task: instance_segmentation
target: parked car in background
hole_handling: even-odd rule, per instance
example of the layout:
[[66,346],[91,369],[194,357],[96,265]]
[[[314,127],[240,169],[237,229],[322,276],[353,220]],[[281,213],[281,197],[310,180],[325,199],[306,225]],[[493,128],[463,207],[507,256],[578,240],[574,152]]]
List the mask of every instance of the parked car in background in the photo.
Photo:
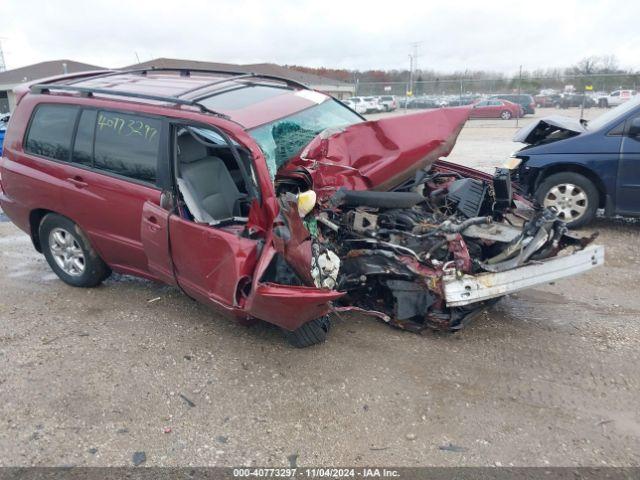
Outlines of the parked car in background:
[[536,107],[542,108],[546,108],[555,107],[556,101],[560,98],[560,94],[540,94],[533,97]]
[[390,112],[396,110],[398,107],[398,103],[395,96],[391,95],[385,95],[377,97],[378,103],[383,106],[384,111]]
[[478,95],[465,95],[461,96],[452,96],[445,100],[446,106],[460,106],[471,105],[475,103],[482,98]]
[[360,101],[361,100],[357,99],[352,98],[350,99],[344,100],[343,103],[353,110],[360,114],[362,114],[367,113],[367,109],[365,103]]
[[613,107],[617,106],[629,100],[637,95],[637,90],[617,90],[612,92],[608,95],[597,98],[598,106],[602,108]]
[[530,114],[535,114],[535,107],[536,105],[533,96],[528,94],[495,94],[489,97],[491,99],[501,99],[505,100],[521,105],[523,109],[523,115]]
[[533,195],[541,205],[556,208],[559,217],[571,227],[583,226],[593,219],[598,208],[603,208],[606,216],[640,216],[640,96],[588,122],[561,116],[550,116],[532,123],[515,134],[514,141],[527,144],[510,161],[513,177],[525,192]]
[[385,111],[384,107],[379,101],[379,97],[369,96],[368,97],[364,97],[365,102],[369,102],[367,103],[372,106],[370,110],[370,113],[377,113]]
[[377,104],[370,99],[373,97],[352,97],[347,100],[356,105],[355,111],[359,113],[371,113],[379,110],[378,109]]
[[506,100],[498,99],[490,99],[480,101],[474,104],[469,118],[500,118],[504,120],[523,116],[523,110],[521,106]]
[[7,126],[8,120],[9,122],[10,114],[8,113],[3,113],[5,114],[0,114],[0,157],[2,154],[4,138]]
[[426,96],[420,96],[418,97],[414,97],[409,104],[409,108],[419,109],[423,109],[440,108],[442,103],[436,99]]
[[557,108],[565,109],[573,107],[581,107],[584,105],[585,108],[589,108],[593,107],[597,105],[596,101],[589,95],[573,93],[565,93],[558,96],[554,101],[554,107]]

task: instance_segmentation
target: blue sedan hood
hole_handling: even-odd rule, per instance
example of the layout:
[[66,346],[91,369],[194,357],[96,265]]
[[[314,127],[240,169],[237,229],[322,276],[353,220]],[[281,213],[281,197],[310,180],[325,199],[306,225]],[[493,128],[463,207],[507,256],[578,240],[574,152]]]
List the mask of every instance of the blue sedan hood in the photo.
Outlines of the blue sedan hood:
[[575,136],[585,132],[586,128],[582,121],[564,116],[555,115],[543,118],[528,125],[519,130],[513,138],[513,142],[518,142],[533,145],[561,140]]

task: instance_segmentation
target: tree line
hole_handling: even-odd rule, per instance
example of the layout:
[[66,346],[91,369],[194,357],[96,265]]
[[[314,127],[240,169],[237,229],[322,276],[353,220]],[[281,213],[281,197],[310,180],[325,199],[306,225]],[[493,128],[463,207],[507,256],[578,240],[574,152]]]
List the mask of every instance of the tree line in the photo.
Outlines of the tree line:
[[[587,86],[592,86],[595,91],[602,90],[608,91],[619,88],[635,88],[640,82],[640,71],[620,68],[615,55],[587,56],[575,64],[566,68],[523,69],[522,74],[518,73],[510,75],[501,72],[486,70],[472,70],[445,72],[429,69],[421,69],[413,73],[415,94],[428,93],[445,93],[458,92],[462,86],[464,92],[507,91],[514,91],[518,89],[526,93],[536,93],[543,89],[554,89],[561,90],[570,83],[578,90],[582,90]],[[336,69],[323,67],[317,68],[294,65],[287,65],[291,69],[348,83],[360,83],[367,91],[366,84],[407,84],[409,77],[409,69],[397,69],[387,70],[378,69],[364,70]]]

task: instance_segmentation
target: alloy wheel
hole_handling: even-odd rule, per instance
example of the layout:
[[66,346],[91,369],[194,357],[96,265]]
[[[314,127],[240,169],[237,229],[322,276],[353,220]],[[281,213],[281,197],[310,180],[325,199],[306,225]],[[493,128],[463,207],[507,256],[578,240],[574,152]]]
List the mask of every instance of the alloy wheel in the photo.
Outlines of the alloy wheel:
[[77,239],[69,232],[62,228],[58,227],[51,230],[48,241],[51,253],[57,265],[67,274],[73,276],[79,276],[83,274],[86,267],[86,263],[84,253]]
[[563,183],[555,186],[550,189],[545,196],[543,203],[545,207],[554,207],[559,218],[567,223],[575,221],[583,215],[588,210],[588,198],[586,192],[578,186],[570,183]]

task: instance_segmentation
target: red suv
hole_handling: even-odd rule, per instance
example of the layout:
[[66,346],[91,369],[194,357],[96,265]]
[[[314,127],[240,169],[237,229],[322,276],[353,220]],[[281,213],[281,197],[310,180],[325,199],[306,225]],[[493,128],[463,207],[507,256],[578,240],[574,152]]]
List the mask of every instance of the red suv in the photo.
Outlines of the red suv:
[[[603,249],[565,234],[565,228],[551,210],[535,209],[512,189],[507,169],[494,177],[437,159],[449,153],[470,112],[468,108],[443,109],[368,122],[335,99],[283,78],[243,73],[154,69],[133,71],[103,71],[61,76],[17,88],[17,106],[7,129],[0,169],[0,204],[6,215],[32,238],[35,247],[64,282],[77,287],[95,287],[114,271],[176,285],[191,297],[245,321],[260,319],[282,327],[292,344],[301,347],[324,341],[329,327],[329,314],[346,310],[363,310],[397,327],[418,331],[427,327],[456,330],[489,300],[519,289],[593,268],[603,262]],[[574,255],[556,256],[570,246]]]

